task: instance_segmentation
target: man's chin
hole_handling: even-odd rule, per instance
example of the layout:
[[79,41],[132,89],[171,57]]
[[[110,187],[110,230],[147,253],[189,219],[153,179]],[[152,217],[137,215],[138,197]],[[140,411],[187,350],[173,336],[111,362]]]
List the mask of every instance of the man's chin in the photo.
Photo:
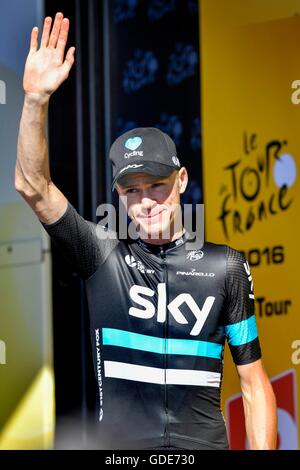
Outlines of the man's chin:
[[154,225],[149,225],[145,227],[141,225],[140,226],[140,233],[139,231],[140,238],[144,239],[159,240],[169,239],[170,237],[170,227],[163,228],[162,229],[161,224],[152,224]]

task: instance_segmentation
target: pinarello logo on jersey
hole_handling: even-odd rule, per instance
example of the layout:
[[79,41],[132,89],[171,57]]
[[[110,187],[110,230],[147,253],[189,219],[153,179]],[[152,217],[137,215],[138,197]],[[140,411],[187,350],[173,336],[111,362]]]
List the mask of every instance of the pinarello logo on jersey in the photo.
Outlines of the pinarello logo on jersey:
[[[294,368],[286,371],[279,375],[274,377],[271,381],[276,398],[277,404],[278,428],[278,450],[294,450],[298,449],[298,433],[297,410],[296,376]],[[227,427],[230,446],[231,450],[245,450],[249,448],[245,428],[242,395],[238,394],[228,399],[226,403]]]
[[178,271],[177,270],[176,275],[189,276],[190,276],[209,277],[211,277],[209,278],[215,277],[215,273],[211,272],[200,272],[195,270],[197,269],[193,268],[189,271]]

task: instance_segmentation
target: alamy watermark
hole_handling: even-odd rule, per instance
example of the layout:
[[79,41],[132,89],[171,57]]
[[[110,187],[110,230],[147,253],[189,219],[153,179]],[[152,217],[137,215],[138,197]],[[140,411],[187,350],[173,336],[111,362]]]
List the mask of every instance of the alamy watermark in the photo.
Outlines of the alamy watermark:
[[292,341],[291,348],[295,350],[294,351],[291,356],[291,360],[294,365],[299,365],[300,363],[300,339],[299,339]]
[[292,103],[296,105],[300,104],[300,80],[294,80],[291,85],[291,88],[295,90],[295,92],[294,90],[291,96],[291,99]]
[[173,204],[171,205],[159,204],[152,209],[147,214],[146,209],[137,211],[131,207],[127,207],[127,196],[120,196],[119,201],[120,201],[118,215],[114,205],[107,203],[102,204],[98,206],[96,215],[101,218],[97,226],[97,236],[101,239],[117,239],[124,240],[129,238],[133,240],[141,239],[150,242],[171,240],[174,234],[181,234],[183,227],[188,234],[188,238],[186,245],[186,250],[197,250],[201,249],[204,243],[204,204]]
[[6,104],[6,85],[4,81],[0,80],[0,104]]
[[2,340],[0,340],[0,365],[5,365],[6,363],[6,345],[4,341]]

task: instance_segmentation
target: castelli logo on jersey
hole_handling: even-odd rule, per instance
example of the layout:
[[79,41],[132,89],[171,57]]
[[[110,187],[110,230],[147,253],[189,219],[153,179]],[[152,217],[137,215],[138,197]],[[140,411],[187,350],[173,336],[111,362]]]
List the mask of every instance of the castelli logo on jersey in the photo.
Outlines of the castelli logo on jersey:
[[187,259],[191,260],[189,261],[194,261],[199,260],[203,258],[204,254],[202,250],[192,250],[194,251],[190,251],[187,255]]
[[[166,283],[159,283],[157,286],[157,292],[147,287],[138,285],[134,285],[130,288],[129,293],[131,300],[143,308],[131,307],[129,309],[129,315],[142,319],[149,319],[157,315],[157,322],[162,323],[166,322],[167,310],[171,314],[177,323],[182,324],[188,324],[189,322],[180,309],[181,306],[185,304],[193,314],[196,320],[190,332],[190,335],[195,336],[199,335],[208,316],[211,310],[215,300],[215,296],[209,296],[205,298],[202,308],[200,308],[190,293],[182,293],[178,295],[169,303],[167,303]],[[157,295],[157,311],[154,303],[146,297],[152,298]]]

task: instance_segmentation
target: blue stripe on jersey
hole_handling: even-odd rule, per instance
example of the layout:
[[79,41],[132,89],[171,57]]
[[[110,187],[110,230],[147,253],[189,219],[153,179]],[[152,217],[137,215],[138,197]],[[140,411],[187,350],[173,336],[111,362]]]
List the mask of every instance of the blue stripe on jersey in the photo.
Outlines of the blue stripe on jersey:
[[122,347],[155,353],[164,354],[198,356],[202,356],[219,359],[221,358],[223,346],[221,344],[187,339],[167,339],[140,334],[116,329],[103,328],[103,345],[106,345]]
[[255,315],[252,316],[245,320],[238,322],[234,324],[228,325],[225,328],[225,334],[227,337],[229,344],[233,346],[239,346],[245,344],[254,340],[258,335]]

